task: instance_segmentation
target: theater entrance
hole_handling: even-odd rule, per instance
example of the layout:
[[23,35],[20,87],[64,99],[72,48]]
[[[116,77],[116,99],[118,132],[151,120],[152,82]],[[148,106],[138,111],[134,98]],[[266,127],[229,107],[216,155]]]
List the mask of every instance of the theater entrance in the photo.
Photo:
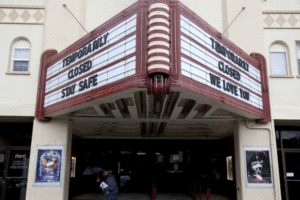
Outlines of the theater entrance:
[[84,198],[84,195],[97,195],[101,196],[101,189],[96,181],[97,177],[103,180],[102,175],[102,167],[105,166],[110,168],[112,174],[114,174],[118,183],[120,195],[125,196],[133,194],[142,194],[150,199],[154,199],[163,195],[171,195],[188,199],[192,199],[198,195],[200,189],[202,189],[202,196],[210,195],[221,197],[220,199],[236,199],[235,194],[235,182],[233,166],[234,155],[233,146],[233,137],[229,136],[221,140],[186,140],[130,139],[83,139],[75,136],[73,137],[72,158],[73,163],[72,166],[70,182],[70,199],[76,199]]

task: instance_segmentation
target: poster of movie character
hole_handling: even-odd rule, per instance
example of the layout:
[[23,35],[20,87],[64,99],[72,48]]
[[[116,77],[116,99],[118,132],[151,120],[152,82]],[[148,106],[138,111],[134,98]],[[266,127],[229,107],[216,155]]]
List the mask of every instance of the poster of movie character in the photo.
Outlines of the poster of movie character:
[[60,183],[61,175],[62,154],[62,149],[38,149],[38,155],[36,169],[36,174],[35,183],[50,183],[53,185],[52,183]]
[[246,150],[246,161],[247,167],[246,165],[247,171],[247,183],[248,185],[255,184],[257,187],[261,184],[272,184],[271,171],[269,150],[262,150],[256,149],[258,150],[253,149],[255,150]]

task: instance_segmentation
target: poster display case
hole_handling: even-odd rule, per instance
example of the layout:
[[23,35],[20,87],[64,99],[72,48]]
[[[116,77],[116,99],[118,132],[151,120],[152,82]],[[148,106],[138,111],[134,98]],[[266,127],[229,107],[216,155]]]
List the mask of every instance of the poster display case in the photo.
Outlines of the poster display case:
[[34,186],[37,187],[60,187],[62,182],[61,172],[62,168],[62,163],[64,148],[63,146],[38,146],[37,149],[37,156],[35,168],[35,175]]
[[246,181],[247,187],[253,187],[257,188],[268,187],[273,187],[272,168],[271,161],[270,148],[268,147],[244,147],[245,162],[246,172]]

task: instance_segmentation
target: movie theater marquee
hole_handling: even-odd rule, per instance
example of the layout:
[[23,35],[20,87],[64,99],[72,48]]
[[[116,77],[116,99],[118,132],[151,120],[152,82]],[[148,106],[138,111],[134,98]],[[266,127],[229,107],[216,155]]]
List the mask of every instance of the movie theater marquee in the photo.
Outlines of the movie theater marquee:
[[[167,93],[177,88],[181,91],[189,91],[213,101],[218,105],[222,104],[222,109],[252,118],[262,120],[267,123],[270,119],[270,111],[268,85],[265,59],[262,55],[254,53],[249,56],[226,38],[220,36],[219,32],[178,1],[155,0],[151,1],[138,1],[58,54],[55,50],[46,51],[42,56],[40,80],[36,116],[45,121],[47,116],[54,116],[84,107],[85,103],[96,100],[134,88],[143,91],[147,90],[149,95],[158,95],[150,92],[163,92]],[[163,77],[163,82],[154,83],[155,76]],[[170,88],[163,91],[162,88]]]
[[181,59],[181,71],[183,75],[193,79],[198,82],[220,91],[237,99],[247,103],[260,109],[263,109],[262,93],[261,86],[261,80],[260,71],[258,70],[230,49],[221,43],[185,17],[181,15],[181,31],[184,35],[181,35],[181,53],[184,55]]

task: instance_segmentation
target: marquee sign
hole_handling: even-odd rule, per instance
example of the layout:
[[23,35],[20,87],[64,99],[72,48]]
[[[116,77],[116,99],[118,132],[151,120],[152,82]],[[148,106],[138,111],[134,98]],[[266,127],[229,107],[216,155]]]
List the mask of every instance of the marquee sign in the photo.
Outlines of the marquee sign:
[[141,13],[142,4],[136,3],[90,33],[57,55],[56,51],[50,50],[45,52],[42,56],[40,84],[39,94],[36,114],[41,120],[46,119],[42,117],[62,110],[74,107],[95,99],[95,96],[101,97],[115,91],[123,90],[116,85],[123,81],[128,89],[144,83],[144,79],[136,78],[137,64],[140,68],[145,59],[141,59],[140,55],[144,53],[137,45],[140,47],[141,35],[146,33],[139,25],[141,25]]
[[178,1],[160,0],[150,0],[148,1],[139,1],[131,6],[78,41],[59,54],[54,50],[47,51],[42,55],[41,64],[41,73],[36,116],[42,120],[54,113],[77,106],[79,106],[91,101],[132,88],[147,88],[149,93],[159,97],[160,93],[168,93],[169,88],[179,87],[252,114],[266,122],[270,117],[269,98],[264,57],[258,54],[248,55],[227,39],[220,36],[218,32],[190,10]]
[[247,103],[259,109],[263,109],[261,81],[260,71],[254,67],[226,46],[219,43],[216,39],[182,15],[180,16],[181,32],[183,33],[181,36],[181,53],[183,54],[181,58],[181,74],[198,82],[220,91],[225,94],[229,95],[239,100]]
[[[101,86],[132,75],[135,74],[135,67],[136,37],[136,26],[137,16],[136,14],[112,28],[105,33],[91,41],[87,44],[50,66],[47,70],[47,80],[45,86],[45,93],[46,91],[44,107],[47,107],[54,104],[76,96]],[[102,69],[102,68],[123,58],[128,58],[109,67]],[[89,76],[86,74],[92,74]]]
[[173,9],[176,10],[176,15],[173,16],[174,20],[173,25],[181,28],[175,28],[174,35],[172,39],[173,43],[173,48],[176,49],[176,55],[174,56],[177,67],[176,67],[179,72],[178,76],[177,85],[188,90],[239,109],[262,117],[261,122],[266,122],[270,120],[270,112],[269,97],[267,81],[266,63],[264,57],[259,54],[255,54],[248,55],[226,38],[222,36],[219,32],[209,25],[202,19],[182,4],[178,2],[173,4]]

